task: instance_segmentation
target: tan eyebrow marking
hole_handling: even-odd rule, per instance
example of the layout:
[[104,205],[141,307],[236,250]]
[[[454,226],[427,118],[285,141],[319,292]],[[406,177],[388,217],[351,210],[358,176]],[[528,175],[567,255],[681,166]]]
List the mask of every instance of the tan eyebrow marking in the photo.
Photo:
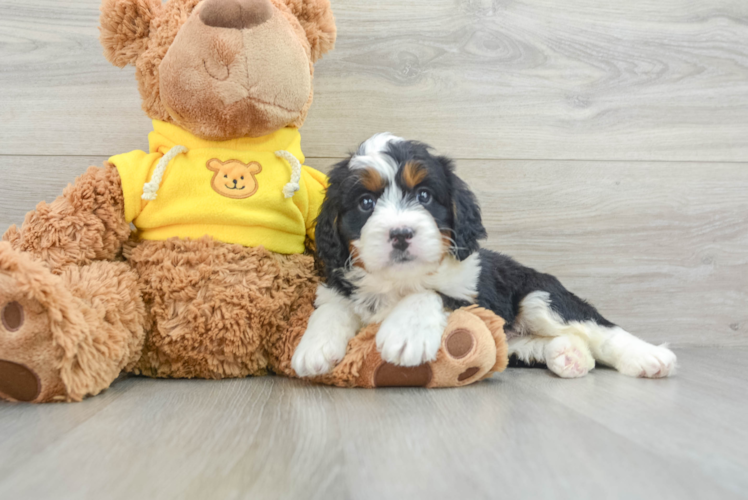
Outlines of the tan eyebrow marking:
[[403,166],[402,175],[403,181],[407,187],[412,189],[423,181],[426,177],[428,173],[427,169],[420,163],[416,162],[408,162]]
[[372,192],[377,192],[382,191],[386,187],[386,183],[379,171],[373,168],[366,168],[361,171],[361,182],[364,187],[368,190]]

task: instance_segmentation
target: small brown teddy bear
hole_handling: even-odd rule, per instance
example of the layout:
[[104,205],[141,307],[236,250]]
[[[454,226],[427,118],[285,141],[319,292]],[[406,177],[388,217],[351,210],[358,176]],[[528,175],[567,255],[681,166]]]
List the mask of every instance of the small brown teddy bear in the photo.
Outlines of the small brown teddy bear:
[[[27,215],[22,228],[10,227],[0,244],[0,398],[28,402],[77,401],[106,389],[121,372],[161,377],[214,379],[276,373],[295,377],[289,363],[311,313],[319,277],[306,245],[314,239],[315,220],[324,195],[326,176],[303,165],[299,132],[312,102],[313,63],[334,46],[336,29],[328,0],[153,0],[103,0],[100,37],[107,58],[116,66],[134,65],[145,112],[154,120],[149,152],[137,151],[112,157],[103,167],[92,167],[51,204],[41,203]],[[469,384],[507,366],[502,320],[484,310],[475,308],[454,312],[436,362],[408,369],[382,363],[373,344],[374,325],[351,341],[348,355],[335,370],[318,381],[336,385],[369,387],[391,385],[451,386]]]

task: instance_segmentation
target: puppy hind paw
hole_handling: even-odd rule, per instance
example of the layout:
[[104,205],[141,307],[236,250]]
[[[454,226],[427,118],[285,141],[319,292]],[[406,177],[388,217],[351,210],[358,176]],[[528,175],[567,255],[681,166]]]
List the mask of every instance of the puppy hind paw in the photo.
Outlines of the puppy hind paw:
[[663,378],[674,374],[677,360],[676,355],[665,345],[657,346],[645,343],[642,343],[633,348],[626,351],[621,357],[621,361],[617,364],[616,369],[621,373],[632,377],[649,378]]
[[595,365],[594,359],[591,355],[583,346],[577,345],[568,337],[563,336],[553,339],[545,348],[545,358],[546,365],[553,373],[562,378],[579,378],[585,376]]

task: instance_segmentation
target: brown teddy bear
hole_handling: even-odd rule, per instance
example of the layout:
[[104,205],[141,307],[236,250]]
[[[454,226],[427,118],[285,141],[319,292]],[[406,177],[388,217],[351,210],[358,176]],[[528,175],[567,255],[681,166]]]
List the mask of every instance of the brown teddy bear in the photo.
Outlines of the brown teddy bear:
[[[198,378],[244,377],[272,372],[295,377],[289,363],[311,314],[319,277],[308,248],[313,243],[315,219],[324,195],[326,176],[304,165],[299,133],[312,101],[313,63],[334,46],[336,29],[329,0],[151,0],[103,0],[100,37],[107,58],[116,66],[134,65],[145,112],[155,121],[148,152],[138,151],[112,157],[103,167],[92,167],[51,204],[40,203],[26,218],[22,228],[10,227],[0,244],[0,397],[23,402],[77,401],[105,390],[122,371],[151,377]],[[318,381],[334,385],[370,387],[393,385],[452,386],[469,384],[506,367],[503,320],[484,310],[473,308],[453,312],[436,362],[407,369],[383,363],[374,346],[375,325],[353,338],[343,363]]]

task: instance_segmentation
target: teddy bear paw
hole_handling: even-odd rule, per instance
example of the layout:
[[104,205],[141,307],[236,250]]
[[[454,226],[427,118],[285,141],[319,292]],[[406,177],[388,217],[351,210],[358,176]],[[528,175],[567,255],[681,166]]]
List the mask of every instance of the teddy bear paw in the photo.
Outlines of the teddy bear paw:
[[449,322],[442,340],[442,344],[436,361],[432,363],[432,369],[434,373],[433,387],[445,387],[469,385],[489,375],[497,361],[497,346],[494,337],[485,322],[477,316],[465,310],[456,310],[450,317]]
[[[37,349],[40,330],[46,323],[43,312],[37,311],[22,299],[13,298],[10,300],[0,292],[0,398],[12,401],[29,402],[38,401],[43,392],[48,394],[59,378],[55,369],[51,368],[52,359],[45,356],[45,349]],[[48,351],[52,353],[51,341]]]
[[21,402],[38,402],[65,399],[65,389],[60,377],[58,349],[53,343],[47,313],[40,303],[30,297],[17,287],[14,279],[6,273],[0,273],[0,399]]
[[[21,401],[34,401],[41,391],[41,382],[38,375],[26,365],[10,360],[0,359],[0,398]],[[16,301],[4,303],[0,312],[0,318],[2,325],[1,337],[9,337],[19,333],[25,322],[26,314],[22,305]]]
[[496,339],[484,320],[467,310],[457,310],[450,315],[442,336],[435,360],[415,366],[403,366],[384,361],[377,351],[373,350],[364,363],[359,379],[359,384],[366,387],[452,387],[468,385],[485,377],[495,370],[498,348]]

